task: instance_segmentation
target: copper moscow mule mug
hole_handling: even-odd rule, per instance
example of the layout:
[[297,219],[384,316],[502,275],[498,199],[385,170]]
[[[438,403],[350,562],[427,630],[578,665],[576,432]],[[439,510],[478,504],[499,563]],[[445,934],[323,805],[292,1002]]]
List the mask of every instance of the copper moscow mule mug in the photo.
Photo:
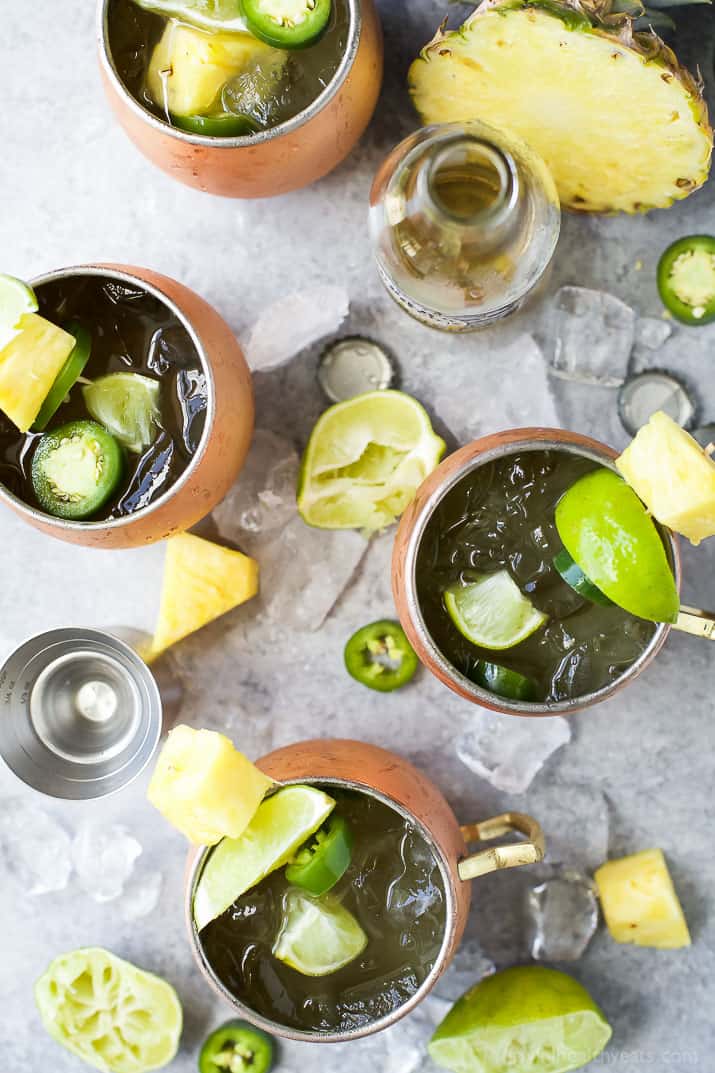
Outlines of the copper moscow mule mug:
[[100,548],[126,548],[149,544],[190,528],[209,513],[226,494],[238,475],[248,451],[253,432],[254,408],[251,375],[241,349],[230,328],[215,310],[193,291],[174,280],[148,269],[112,264],[94,264],[62,269],[29,281],[32,288],[41,291],[43,284],[78,277],[100,277],[131,287],[143,289],[166,305],[185,328],[195,346],[202,371],[206,379],[208,402],[206,422],[197,451],[182,474],[168,490],[147,506],[129,515],[102,521],[71,521],[51,516],[27,504],[0,484],[0,503],[8,506],[35,528],[67,542]]
[[118,121],[134,144],[148,159],[179,181],[209,193],[240,198],[259,198],[282,194],[306,186],[330,172],[348,155],[365,130],[377,104],[383,73],[383,51],[381,27],[373,0],[349,0],[348,38],[344,55],[331,82],[309,107],[287,122],[249,136],[222,138],[186,133],[157,118],[134,99],[122,82],[112,56],[109,39],[108,12],[112,0],[100,0],[98,33],[100,66],[105,92]]
[[[660,622],[646,649],[618,679],[596,691],[569,700],[535,703],[498,697],[466,677],[449,662],[433,642],[424,620],[417,595],[416,566],[420,544],[429,520],[446,494],[469,473],[494,460],[519,452],[534,450],[559,450],[577,454],[611,468],[618,453],[600,442],[579,434],[558,429],[526,428],[504,431],[473,441],[445,459],[425,480],[402,517],[395,540],[392,563],[392,579],[393,593],[400,621],[421,662],[444,684],[465,699],[499,712],[516,715],[541,716],[572,713],[607,699],[635,679],[654,659],[667,639],[671,626]],[[682,581],[678,546],[672,532],[659,525],[678,590]]]
[[[449,965],[462,938],[470,906],[472,880],[495,870],[539,862],[544,856],[544,838],[538,822],[525,814],[513,812],[462,827],[440,790],[425,774],[396,754],[373,745],[351,740],[319,740],[299,742],[277,750],[256,763],[268,775],[281,784],[318,783],[366,793],[388,805],[416,827],[435,855],[444,885],[446,900],[445,930],[439,956],[427,978],[406,1003],[370,1024],[344,1033],[323,1034],[291,1028],[259,1015],[226,989],[207,961],[193,919],[192,908],[194,892],[210,849],[202,846],[190,852],[185,887],[185,915],[190,942],[201,973],[212,988],[243,1017],[267,1031],[288,1038],[318,1042],[338,1042],[373,1034],[403,1017],[423,999]],[[469,844],[500,838],[513,832],[523,834],[525,841],[489,846],[469,854]]]

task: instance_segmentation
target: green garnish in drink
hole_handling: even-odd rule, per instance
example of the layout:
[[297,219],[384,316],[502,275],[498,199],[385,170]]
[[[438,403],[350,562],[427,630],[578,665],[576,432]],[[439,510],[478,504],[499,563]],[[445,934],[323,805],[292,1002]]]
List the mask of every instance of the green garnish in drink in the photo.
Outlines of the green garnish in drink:
[[287,49],[298,49],[307,47],[315,43],[325,31],[329,23],[332,7],[332,0],[241,0],[241,7],[249,29],[254,35],[272,46]]
[[514,700],[533,701],[537,696],[537,688],[535,682],[529,677],[514,670],[489,661],[479,660],[472,672],[472,678],[480,685],[495,695]]
[[580,567],[574,561],[566,549],[562,549],[553,559],[553,565],[565,583],[586,599],[602,606],[612,606],[613,602],[593,584]]
[[89,518],[111,497],[122,476],[124,464],[120,446],[105,428],[92,421],[74,421],[46,433],[39,442],[32,461],[32,484],[36,496],[43,510],[57,517],[75,520]]
[[316,977],[329,975],[344,967],[357,958],[366,947],[368,939],[355,917],[340,902],[328,895],[317,899],[298,889],[292,889],[287,892],[284,898],[281,929],[273,949],[274,956],[304,976]]
[[453,586],[444,593],[444,606],[458,631],[473,644],[496,651],[512,648],[530,636],[547,621],[548,616],[534,607],[513,580],[508,570],[501,570],[495,573],[478,576],[466,584]]
[[333,888],[346,871],[350,864],[353,844],[353,834],[346,820],[342,817],[332,815],[322,828],[318,830],[312,840],[301,848],[286,869],[285,875],[288,882],[305,890],[315,896],[323,895]]
[[32,432],[43,432],[60,406],[66,401],[72,388],[82,373],[91,355],[92,341],[90,332],[82,325],[77,322],[73,322],[65,326],[65,330],[75,337],[76,344],[56,378],[32,426]]

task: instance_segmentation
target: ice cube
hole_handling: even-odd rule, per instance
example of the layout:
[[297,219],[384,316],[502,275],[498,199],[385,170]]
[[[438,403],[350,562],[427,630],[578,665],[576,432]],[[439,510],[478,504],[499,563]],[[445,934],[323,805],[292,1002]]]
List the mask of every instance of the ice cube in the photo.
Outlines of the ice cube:
[[123,825],[113,824],[104,826],[88,821],[80,826],[72,843],[72,858],[80,886],[96,901],[101,903],[117,898],[122,892],[133,871],[135,862],[142,852],[142,847]]
[[9,872],[14,876],[25,892],[31,895],[38,895],[63,890],[67,885],[72,871],[71,850],[71,838],[55,819],[35,803],[16,798],[5,798],[0,803],[0,843]]
[[619,299],[607,293],[574,286],[564,286],[555,294],[547,320],[547,334],[551,369],[554,375],[567,379],[605,386],[618,386],[624,381],[635,337],[635,312]]
[[638,317],[635,324],[634,340],[636,347],[644,347],[650,350],[657,350],[668,340],[673,331],[672,324],[663,318],[645,317]]
[[478,940],[472,939],[462,943],[449,967],[438,981],[432,994],[449,1005],[455,1002],[482,979],[496,972],[496,966],[484,953]]
[[559,781],[558,785],[542,780],[528,792],[527,810],[539,820],[545,832],[546,846],[546,861],[580,869],[591,873],[607,859],[609,846],[609,810],[605,795],[591,785]]
[[250,451],[239,478],[228,494],[215,510],[213,516],[221,536],[242,546],[256,534],[274,533],[296,516],[296,491],[299,468],[299,457],[292,443],[268,430],[258,429],[255,433]]
[[163,878],[161,872],[151,871],[139,876],[132,876],[129,880],[122,893],[119,905],[121,915],[124,920],[130,922],[146,916],[153,912],[158,904],[163,884]]
[[402,921],[401,927],[413,922],[441,902],[442,894],[438,880],[438,868],[434,856],[422,837],[413,831],[408,831],[403,838],[400,847],[403,870],[392,882],[388,890],[387,907],[394,919]]
[[531,955],[534,959],[552,961],[573,961],[581,957],[597,928],[599,915],[597,897],[592,880],[582,873],[568,869],[556,869],[529,889],[526,896],[526,909],[528,940]]
[[282,103],[282,79],[284,68],[282,64],[256,62],[230,80],[223,89],[222,98],[223,107],[228,111],[240,116],[246,116],[261,130],[277,124]]
[[349,313],[349,296],[344,287],[333,285],[322,285],[283,296],[265,309],[248,333],[244,348],[246,358],[252,371],[266,371],[284,364],[301,351],[323,338],[336,332]]
[[570,740],[571,734],[569,723],[561,717],[526,718],[510,717],[478,707],[471,718],[471,724],[457,741],[457,756],[470,770],[498,789],[508,793],[525,793],[534,777],[552,753]]

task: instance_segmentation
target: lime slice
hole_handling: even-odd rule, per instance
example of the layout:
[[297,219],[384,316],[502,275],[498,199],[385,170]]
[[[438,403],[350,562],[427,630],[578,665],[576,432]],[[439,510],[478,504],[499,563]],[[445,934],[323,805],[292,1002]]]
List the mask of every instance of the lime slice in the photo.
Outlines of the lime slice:
[[334,808],[336,802],[323,792],[311,787],[299,785],[284,788],[262,802],[243,834],[238,839],[223,839],[208,858],[195,891],[193,909],[196,926],[200,930],[221,914],[243,893],[258,883],[270,873],[289,862],[300,847],[321,825]]
[[182,1027],[182,1009],[175,991],[166,981],[131,964],[100,948],[84,948],[61,955],[54,960],[35,986],[35,999],[45,1028],[54,1039],[90,1065],[106,1073],[142,1073],[165,1066],[176,1054]]
[[272,952],[276,958],[303,975],[314,977],[328,975],[344,967],[360,955],[366,947],[368,939],[355,917],[336,899],[326,894],[318,900],[297,889],[287,891],[284,899],[281,929]]
[[177,18],[182,21],[201,28],[226,32],[248,32],[247,23],[240,13],[237,0],[136,0],[139,6],[147,10],[164,16]]
[[531,1073],[562,1073],[581,1068],[601,1053],[613,1033],[603,1014],[580,983],[566,974],[541,966],[523,966],[508,969],[482,980],[457,1002],[436,1030],[428,1046],[429,1053],[436,1064],[455,1073],[503,1073],[507,1070],[527,1070]]
[[155,439],[161,420],[159,405],[160,385],[158,381],[136,373],[118,372],[100,378],[82,388],[86,407],[92,417],[101,424],[126,448],[133,453],[140,453],[147,449]]
[[449,588],[444,594],[444,604],[453,622],[462,635],[475,645],[497,651],[513,647],[526,639],[547,621],[548,616],[536,609],[515,583],[506,569],[495,573],[477,577],[468,584]]
[[673,574],[658,530],[637,495],[622,478],[610,470],[602,468],[583,476],[571,486],[557,504],[555,515],[556,526],[565,548],[591,582],[614,603],[633,614],[646,620],[672,622],[676,620],[679,612],[679,598]]
[[445,444],[433,431],[427,413],[415,399],[401,392],[384,390],[360,395],[328,408],[315,425],[302,460],[297,499],[299,511],[307,525],[328,529],[359,528],[372,532],[392,524],[406,508],[421,483],[436,466],[445,450]]
[[38,303],[34,291],[22,281],[12,276],[0,274],[0,351],[19,334],[18,324],[23,316],[38,311]]

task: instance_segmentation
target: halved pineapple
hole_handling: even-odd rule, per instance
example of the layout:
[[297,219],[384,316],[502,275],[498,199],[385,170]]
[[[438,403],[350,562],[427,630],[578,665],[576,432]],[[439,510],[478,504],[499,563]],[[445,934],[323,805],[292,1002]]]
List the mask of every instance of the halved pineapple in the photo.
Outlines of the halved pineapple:
[[661,948],[678,948],[690,945],[691,940],[686,920],[671,879],[663,853],[660,849],[649,849],[624,858],[608,861],[595,872],[595,878],[606,923],[613,939],[618,942]]
[[18,324],[19,332],[0,352],[0,408],[23,434],[29,429],[35,420],[59,373],[76,344],[76,340],[72,335],[38,315],[33,313],[23,315]]
[[224,84],[259,62],[263,71],[267,69],[277,78],[287,61],[287,52],[268,46],[249,33],[209,33],[170,20],[152,55],[147,74],[147,89],[156,103],[176,116],[207,115],[218,103]]
[[638,432],[630,445],[616,461],[616,467],[659,522],[686,537],[695,545],[708,536],[715,535],[715,463],[689,434],[663,412],[656,412]]
[[197,731],[183,724],[171,730],[159,754],[147,794],[149,800],[171,824],[184,834],[193,844],[214,845],[224,837],[237,838],[243,833],[273,783],[241,753],[237,751],[230,740],[221,734],[203,729]]
[[457,31],[439,32],[409,69],[409,87],[416,107],[425,124],[478,119],[519,135],[543,158],[555,179],[563,207],[590,212],[641,211],[667,206],[698,188],[707,179],[713,137],[701,88],[654,33],[634,33],[628,15],[611,15],[609,0],[574,3],[550,0],[485,0]]
[[252,559],[238,551],[226,548],[190,534],[184,533],[170,538],[167,542],[161,603],[153,644],[154,656],[198,629],[253,597],[258,592],[258,564]]

